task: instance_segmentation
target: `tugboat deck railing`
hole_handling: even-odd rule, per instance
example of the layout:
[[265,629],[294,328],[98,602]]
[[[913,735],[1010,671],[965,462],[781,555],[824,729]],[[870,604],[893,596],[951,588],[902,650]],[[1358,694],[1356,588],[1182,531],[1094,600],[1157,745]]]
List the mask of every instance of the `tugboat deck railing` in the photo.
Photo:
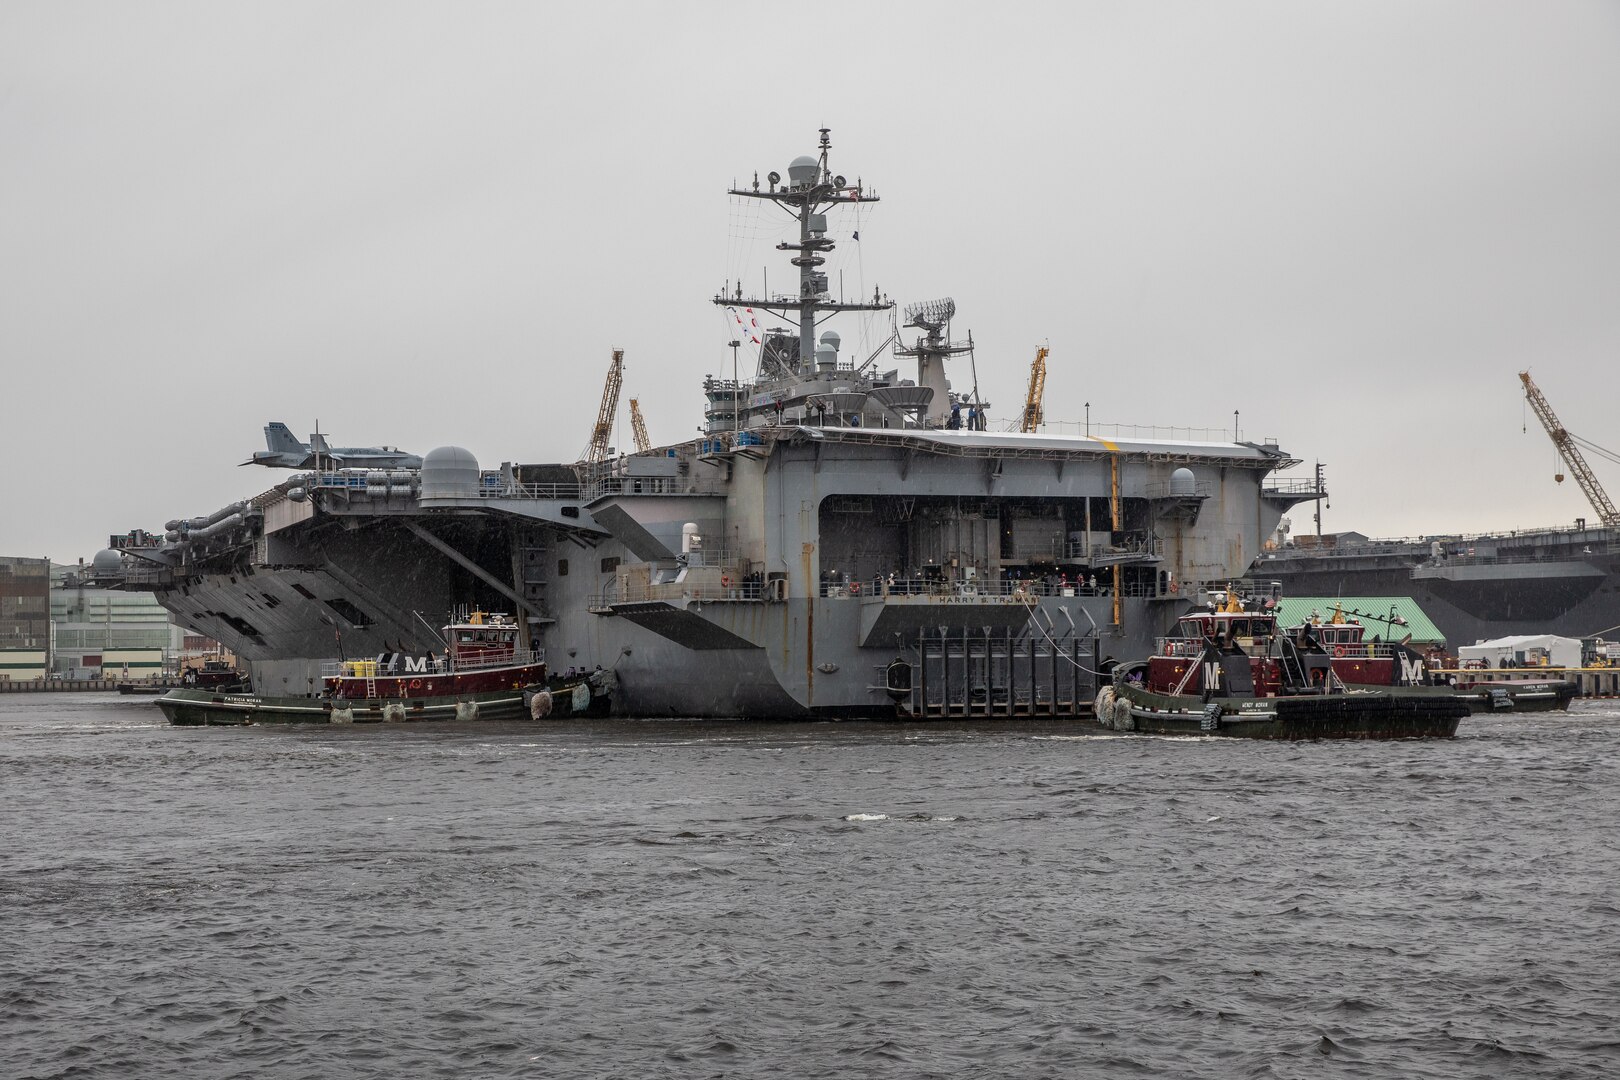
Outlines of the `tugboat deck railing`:
[[[1392,644],[1365,642],[1358,644],[1349,644],[1341,646],[1328,646],[1327,653],[1335,659],[1388,659],[1396,656],[1396,649]],[[1186,659],[1199,659],[1205,654],[1206,642],[1202,639],[1173,638],[1158,638],[1156,652],[1161,656]]]
[[427,674],[444,675],[501,669],[543,663],[546,657],[543,649],[518,650],[502,658],[452,663],[447,657],[421,657],[395,653],[391,659],[386,657],[351,660],[328,660],[321,663],[321,677],[326,678],[392,678]]

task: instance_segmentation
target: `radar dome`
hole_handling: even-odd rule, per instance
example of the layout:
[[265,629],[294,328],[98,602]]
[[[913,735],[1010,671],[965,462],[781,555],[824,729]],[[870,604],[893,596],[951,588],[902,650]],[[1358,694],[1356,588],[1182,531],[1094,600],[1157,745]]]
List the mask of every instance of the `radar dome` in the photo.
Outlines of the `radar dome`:
[[812,182],[816,177],[819,171],[817,159],[806,155],[795,158],[788,167],[789,184],[796,187]]
[[435,499],[477,498],[480,475],[479,463],[471,452],[461,447],[449,446],[434,449],[424,457],[421,469],[421,500],[424,504]]
[[1189,469],[1182,467],[1173,471],[1170,478],[1169,487],[1171,496],[1191,496],[1196,494],[1196,481],[1194,473]]
[[119,573],[122,568],[122,558],[119,552],[111,549],[106,549],[97,552],[92,558],[92,571],[98,575]]
[[820,338],[820,343],[830,346],[837,351],[841,343],[841,337],[835,330],[828,330],[823,333]]

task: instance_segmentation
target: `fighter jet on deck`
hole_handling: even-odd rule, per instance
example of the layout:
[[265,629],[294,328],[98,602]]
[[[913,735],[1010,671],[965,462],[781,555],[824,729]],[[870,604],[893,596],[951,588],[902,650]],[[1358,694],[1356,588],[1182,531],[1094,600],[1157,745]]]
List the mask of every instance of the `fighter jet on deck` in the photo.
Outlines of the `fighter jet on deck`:
[[322,469],[362,468],[374,469],[421,468],[422,457],[389,447],[330,447],[320,433],[311,434],[309,443],[298,441],[283,422],[271,422],[264,429],[268,450],[255,452],[249,461],[241,463],[293,469],[314,469],[318,462]]

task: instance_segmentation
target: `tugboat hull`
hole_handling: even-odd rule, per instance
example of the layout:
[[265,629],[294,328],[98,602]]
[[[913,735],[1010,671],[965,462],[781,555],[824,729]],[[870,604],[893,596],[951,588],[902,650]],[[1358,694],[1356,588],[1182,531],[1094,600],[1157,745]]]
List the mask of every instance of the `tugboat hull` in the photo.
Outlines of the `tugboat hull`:
[[[607,714],[612,688],[594,686],[587,680],[548,687],[540,684],[518,688],[438,697],[349,699],[324,697],[281,697],[176,689],[155,702],[172,725],[184,726],[242,726],[277,723],[377,723],[520,720]],[[531,703],[538,692],[548,695],[548,703],[543,712]]]
[[1158,694],[1132,686],[1104,687],[1095,706],[1096,721],[1111,729],[1170,735],[1209,736],[1278,740],[1452,738],[1460,721],[1470,711],[1466,702],[1435,695],[1374,692],[1325,695],[1203,699],[1197,696]]

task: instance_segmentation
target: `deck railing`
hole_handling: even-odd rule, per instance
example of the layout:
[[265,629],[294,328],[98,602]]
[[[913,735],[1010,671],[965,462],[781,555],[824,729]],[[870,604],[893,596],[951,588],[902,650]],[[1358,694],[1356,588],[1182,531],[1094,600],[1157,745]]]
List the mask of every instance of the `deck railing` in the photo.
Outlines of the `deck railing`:
[[[1048,582],[1044,580],[1005,580],[981,579],[970,582],[947,582],[936,579],[895,577],[862,581],[834,579],[818,585],[818,597],[833,600],[916,597],[952,603],[993,602],[1035,602],[1047,597],[1111,597],[1115,593],[1110,583]],[[727,575],[718,580],[712,575],[680,582],[609,584],[596,596],[595,607],[602,611],[618,603],[698,601],[761,601],[771,598],[776,583]],[[1155,585],[1128,582],[1119,593],[1128,598],[1151,598],[1164,595]]]
[[[1392,644],[1363,642],[1364,643],[1339,646],[1325,646],[1326,652],[1335,659],[1389,659],[1396,656],[1396,649]],[[1176,658],[1199,659],[1205,654],[1206,642],[1202,639],[1173,638],[1158,638],[1156,650],[1158,655]]]
[[427,674],[443,675],[500,669],[510,667],[542,663],[545,659],[544,649],[517,650],[503,657],[453,663],[443,656],[413,656],[406,654],[387,654],[374,658],[324,661],[321,665],[321,677],[326,678],[393,678]]

